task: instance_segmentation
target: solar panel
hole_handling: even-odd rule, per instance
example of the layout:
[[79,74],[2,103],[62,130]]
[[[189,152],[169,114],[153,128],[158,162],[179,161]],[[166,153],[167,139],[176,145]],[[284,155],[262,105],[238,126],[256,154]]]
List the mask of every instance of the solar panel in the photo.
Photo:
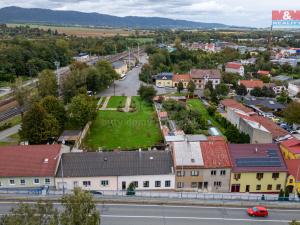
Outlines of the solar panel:
[[236,165],[239,167],[279,167],[281,166],[281,162],[279,157],[271,157],[269,158],[244,158],[236,159]]

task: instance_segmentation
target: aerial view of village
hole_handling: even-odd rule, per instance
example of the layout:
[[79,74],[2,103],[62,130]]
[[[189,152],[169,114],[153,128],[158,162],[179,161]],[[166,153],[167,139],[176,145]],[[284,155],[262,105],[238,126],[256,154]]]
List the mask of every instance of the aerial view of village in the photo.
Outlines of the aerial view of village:
[[0,0],[0,225],[210,225],[273,224],[300,225],[300,2],[292,0],[269,1],[202,0],[172,1],[96,1],[90,0],[66,1],[46,0],[38,1]]

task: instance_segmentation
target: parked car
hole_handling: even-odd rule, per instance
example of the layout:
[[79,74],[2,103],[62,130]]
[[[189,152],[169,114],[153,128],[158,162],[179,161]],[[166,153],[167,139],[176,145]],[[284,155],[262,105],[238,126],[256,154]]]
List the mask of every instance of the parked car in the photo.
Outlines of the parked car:
[[94,190],[90,190],[89,192],[94,195],[101,195],[102,197],[103,193],[102,192]]
[[269,213],[268,214],[268,210],[265,207],[261,206],[254,206],[256,207],[249,208],[248,207],[247,212],[249,216],[258,217],[267,217]]

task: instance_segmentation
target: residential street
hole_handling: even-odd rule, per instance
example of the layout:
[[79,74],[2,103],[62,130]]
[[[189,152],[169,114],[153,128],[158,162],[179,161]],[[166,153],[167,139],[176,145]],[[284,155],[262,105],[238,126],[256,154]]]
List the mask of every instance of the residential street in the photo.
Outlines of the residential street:
[[[119,96],[123,96],[121,95],[128,96],[136,96],[139,88],[142,83],[144,83],[139,80],[139,74],[141,70],[142,66],[137,67],[139,68],[134,68],[130,71],[127,74],[126,79],[122,80],[115,81],[115,89],[113,84],[109,88],[98,94],[98,96],[115,96],[113,95]],[[158,94],[161,94],[168,93],[176,91],[176,89],[166,88],[159,88],[155,87],[157,91]],[[146,55],[142,55],[141,57],[141,61],[139,61],[143,64],[147,63]]]
[[[249,217],[246,213],[244,208],[207,207],[203,206],[183,206],[143,205],[115,204],[98,204],[97,207],[100,211],[101,215],[101,225],[136,225],[134,224],[143,225],[183,225],[187,224],[192,225],[200,225],[241,225],[248,224],[252,225],[259,224],[269,225],[278,224],[286,224],[293,219],[300,220],[300,214],[299,210],[292,210],[294,209],[287,210],[275,209],[269,210],[270,215],[266,218],[257,218]],[[17,203],[4,203],[0,203],[0,214],[2,215],[8,212],[11,207],[15,207]],[[60,204],[55,204],[56,207],[61,208]]]
[[0,141],[2,141],[9,137],[10,136],[14,134],[18,133],[18,132],[21,127],[21,125],[17,125],[15,126],[10,128],[2,131],[0,133]]

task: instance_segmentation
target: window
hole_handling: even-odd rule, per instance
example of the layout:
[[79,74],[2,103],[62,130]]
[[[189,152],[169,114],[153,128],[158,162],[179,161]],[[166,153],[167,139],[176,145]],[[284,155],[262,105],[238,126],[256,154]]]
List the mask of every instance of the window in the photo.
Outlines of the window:
[[281,184],[277,184],[276,186],[276,190],[281,190]]
[[178,177],[182,177],[185,176],[185,171],[177,171],[177,175]]
[[21,179],[20,181],[20,185],[26,185],[26,183],[25,179]]
[[261,185],[256,185],[256,190],[261,190]]
[[138,188],[138,181],[134,181],[133,183],[136,188]]
[[170,187],[171,186],[171,182],[172,181],[168,180],[166,181],[165,182],[165,187]]
[[204,189],[207,189],[208,187],[208,182],[204,182]]
[[45,178],[45,184],[48,185],[51,183],[50,178]]
[[149,186],[149,181],[144,181],[143,183],[143,187],[148,188]]
[[177,188],[184,188],[184,183],[182,182],[178,182],[177,184]]
[[235,180],[239,180],[241,178],[241,174],[240,173],[236,173],[235,175],[234,173],[234,178]]
[[272,178],[276,180],[277,179],[279,178],[279,173],[272,173]]
[[221,170],[220,173],[220,175],[224,176],[225,174],[226,176],[226,170]]
[[214,187],[221,187],[221,182],[219,181],[215,181],[214,183]]
[[293,183],[293,179],[289,179],[289,183]]
[[90,186],[91,186],[91,181],[83,181],[83,186],[87,187]]
[[34,179],[34,184],[39,184],[40,182],[41,181],[37,178]]
[[272,190],[272,185],[270,184],[268,185],[267,186],[267,190]]
[[2,185],[1,180],[0,182],[0,188]]
[[262,173],[257,173],[256,176],[257,179],[260,180],[262,179],[264,174]]
[[196,182],[191,182],[191,188],[197,188],[198,187],[198,183]]
[[161,187],[161,181],[155,181],[155,187]]
[[212,170],[211,173],[211,175],[216,175],[216,170]]
[[13,180],[8,181],[10,182],[10,185],[15,185],[15,181]]
[[191,172],[191,176],[199,176],[199,172],[195,170],[192,170]]
[[109,181],[107,180],[101,180],[101,186],[108,186],[109,185]]

